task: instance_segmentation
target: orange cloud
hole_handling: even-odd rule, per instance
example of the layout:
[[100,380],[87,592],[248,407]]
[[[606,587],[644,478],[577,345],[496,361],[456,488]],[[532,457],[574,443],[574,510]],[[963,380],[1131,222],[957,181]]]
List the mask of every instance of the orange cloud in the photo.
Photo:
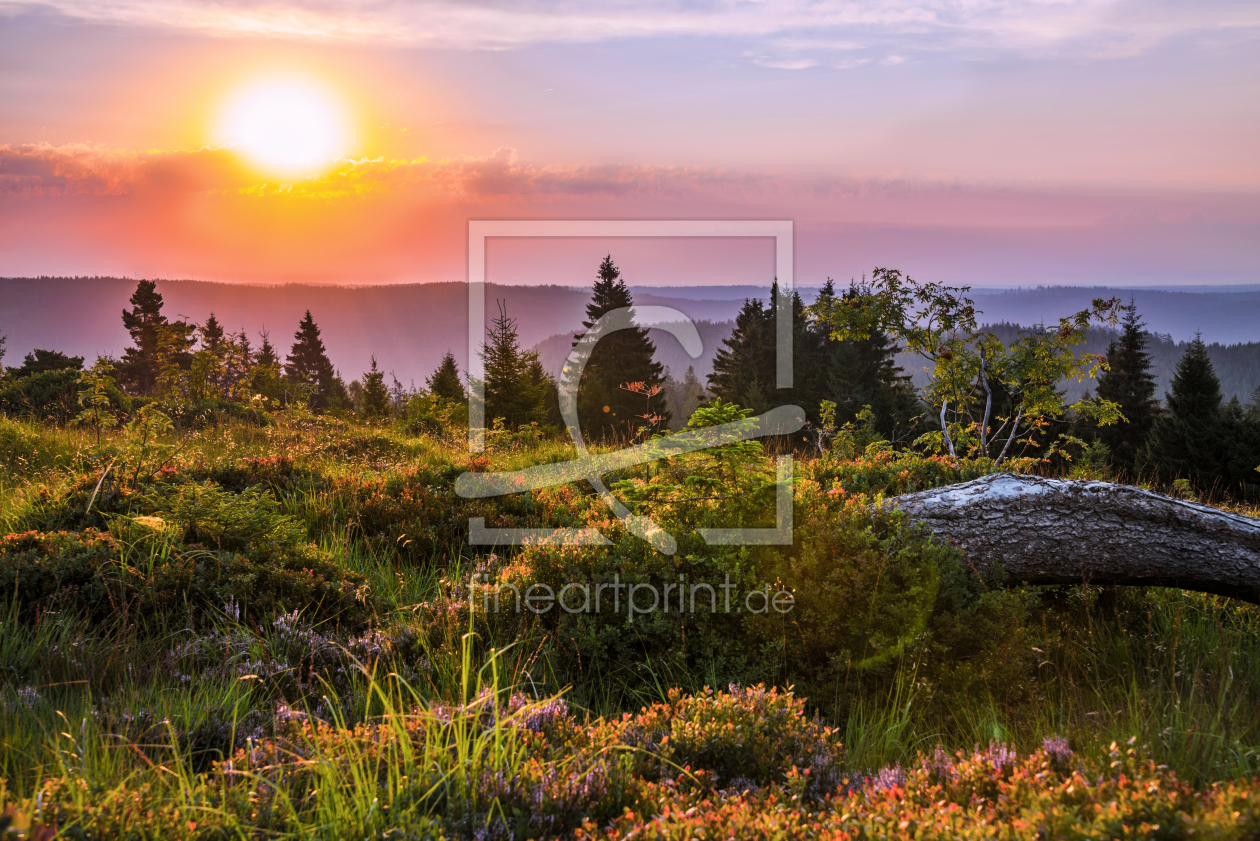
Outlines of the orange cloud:
[[1204,267],[1240,280],[1254,263],[1260,207],[1255,196],[1089,191],[1039,186],[872,179],[797,179],[741,170],[654,166],[579,166],[523,163],[510,148],[480,158],[343,161],[323,176],[286,182],[259,181],[226,149],[134,152],[86,146],[0,146],[0,275],[130,273],[266,282],[305,280],[358,283],[404,280],[448,280],[462,278],[467,220],[478,218],[789,218],[797,220],[801,265],[818,273],[855,274],[876,264],[899,264],[905,254],[924,263],[952,266],[953,279],[971,282],[999,272],[1008,278],[1015,269],[1051,272],[1072,253],[1072,280],[1091,270],[1099,281],[1152,267],[1190,273]]

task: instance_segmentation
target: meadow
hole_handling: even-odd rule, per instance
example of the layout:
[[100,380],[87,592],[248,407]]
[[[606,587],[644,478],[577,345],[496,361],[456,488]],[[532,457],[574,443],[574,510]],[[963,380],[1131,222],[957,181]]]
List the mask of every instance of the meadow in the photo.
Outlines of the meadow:
[[[1162,588],[1008,587],[997,574],[977,575],[958,551],[870,504],[882,498],[986,474],[993,462],[896,452],[873,436],[849,436],[824,454],[797,450],[792,547],[708,547],[696,528],[773,525],[773,446],[732,445],[609,476],[617,495],[678,537],[678,554],[665,557],[625,530],[586,486],[572,485],[484,500],[461,499],[453,485],[464,471],[504,470],[571,458],[572,445],[535,430],[492,433],[486,454],[469,455],[461,432],[394,422],[367,423],[292,409],[269,413],[203,414],[170,428],[154,423],[97,431],[0,417],[0,824],[15,838],[1257,838],[1260,828],[1260,608],[1219,597]],[[748,614],[700,608],[641,616],[521,611],[483,599],[472,580],[502,584],[623,581],[734,580],[744,592],[768,586],[795,594],[791,612]],[[597,527],[612,546],[469,547],[469,517],[498,528]]]

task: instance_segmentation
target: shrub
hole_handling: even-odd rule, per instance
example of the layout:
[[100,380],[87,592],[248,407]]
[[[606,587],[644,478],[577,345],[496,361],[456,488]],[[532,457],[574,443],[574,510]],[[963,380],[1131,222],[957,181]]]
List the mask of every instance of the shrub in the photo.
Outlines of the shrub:
[[635,772],[650,780],[674,777],[684,770],[709,772],[705,779],[710,786],[737,791],[786,782],[790,770],[809,770],[809,797],[819,799],[836,789],[844,775],[845,753],[837,732],[805,717],[804,700],[762,685],[747,688],[731,685],[728,692],[716,692],[706,687],[702,693],[685,697],[676,689],[670,689],[667,702],[655,704],[623,722],[620,739],[635,750]]
[[136,622],[156,630],[189,620],[203,625],[233,603],[255,620],[298,609],[310,620],[332,621],[352,629],[365,625],[373,610],[361,575],[340,568],[331,557],[304,542],[304,528],[281,514],[271,495],[253,489],[235,495],[209,484],[182,483],[147,493],[116,498],[128,512],[102,514],[111,531],[33,532],[0,538],[0,598],[19,599],[26,619],[50,608],[83,614],[94,623]]
[[[0,390],[0,413],[13,417],[25,417],[62,423],[70,420],[79,413],[80,372],[72,369],[45,372],[32,375],[8,384]],[[130,401],[112,385],[107,389],[110,405],[120,416],[131,410]]]

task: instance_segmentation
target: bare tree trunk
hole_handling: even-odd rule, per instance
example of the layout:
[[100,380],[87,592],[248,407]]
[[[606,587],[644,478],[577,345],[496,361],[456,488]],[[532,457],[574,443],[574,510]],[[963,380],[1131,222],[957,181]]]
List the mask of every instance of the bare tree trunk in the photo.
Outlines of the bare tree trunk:
[[1169,586],[1223,595],[1260,605],[1260,520],[1229,513],[1133,487],[1096,481],[1051,479],[1000,473],[967,482],[894,498],[886,502],[960,547],[977,568],[1000,562],[1010,580],[1036,584],[1078,583]]

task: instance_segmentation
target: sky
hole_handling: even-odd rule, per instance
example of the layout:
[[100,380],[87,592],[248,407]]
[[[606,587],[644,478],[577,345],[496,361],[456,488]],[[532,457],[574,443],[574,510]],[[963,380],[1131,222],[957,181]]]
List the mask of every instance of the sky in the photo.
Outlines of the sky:
[[[396,283],[463,279],[469,219],[792,219],[797,283],[851,278],[880,265],[899,268],[922,280],[999,287],[1039,284],[1224,285],[1260,283],[1260,6],[1253,2],[927,0],[611,2],[407,2],[376,0],[258,3],[237,0],[85,0],[20,3],[0,2],[0,276],[117,275],[247,282]],[[487,279],[504,283],[589,283],[600,255],[617,250],[633,283],[766,283],[774,261],[768,243],[554,241],[491,244]]]

